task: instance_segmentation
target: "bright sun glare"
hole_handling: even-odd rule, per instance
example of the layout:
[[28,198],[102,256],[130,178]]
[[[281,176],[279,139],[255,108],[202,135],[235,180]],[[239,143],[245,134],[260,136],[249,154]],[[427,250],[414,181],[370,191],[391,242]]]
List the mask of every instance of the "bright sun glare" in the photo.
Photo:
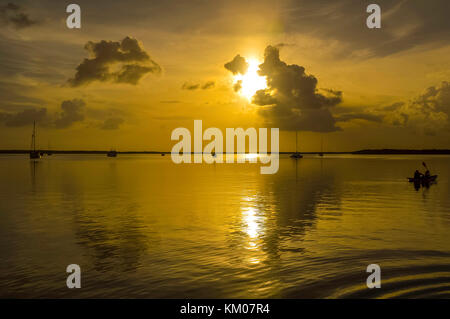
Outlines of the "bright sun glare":
[[240,74],[234,76],[234,85],[241,81],[241,88],[238,93],[245,97],[250,101],[255,93],[259,90],[267,88],[266,77],[258,75],[258,71],[260,62],[255,59],[250,59],[247,61],[249,65],[247,71],[244,75]]

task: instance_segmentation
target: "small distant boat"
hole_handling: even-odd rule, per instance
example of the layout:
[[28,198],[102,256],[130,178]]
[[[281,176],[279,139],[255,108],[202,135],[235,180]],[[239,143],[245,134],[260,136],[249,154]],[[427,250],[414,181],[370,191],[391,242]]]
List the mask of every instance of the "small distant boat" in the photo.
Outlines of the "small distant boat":
[[161,156],[165,156],[165,153],[161,153]]
[[40,159],[41,157],[41,153],[39,152],[31,151],[29,156],[31,160],[32,159]]
[[36,129],[35,120],[33,123],[33,129],[31,146],[31,150],[29,154],[30,159],[39,159],[42,157],[42,153],[38,151],[36,151]]
[[321,157],[325,156],[324,155],[323,150],[323,136],[321,136],[321,151],[317,154]]
[[417,183],[428,183],[436,181],[438,175],[434,175],[427,177],[423,176],[420,178],[414,178],[408,177],[408,181],[410,182]]
[[113,150],[111,150],[107,152],[107,157],[117,157],[117,151]]
[[297,131],[296,132],[296,149],[295,153],[293,153],[290,157],[294,159],[299,159],[303,158],[303,154],[302,156],[297,150],[298,149],[297,144],[298,144]]

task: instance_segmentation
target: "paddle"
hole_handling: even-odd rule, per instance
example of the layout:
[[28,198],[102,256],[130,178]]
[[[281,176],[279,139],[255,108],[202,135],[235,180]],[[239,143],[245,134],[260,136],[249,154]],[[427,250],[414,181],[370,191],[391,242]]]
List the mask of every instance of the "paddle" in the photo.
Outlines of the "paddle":
[[422,162],[422,165],[428,170],[429,170],[425,162]]

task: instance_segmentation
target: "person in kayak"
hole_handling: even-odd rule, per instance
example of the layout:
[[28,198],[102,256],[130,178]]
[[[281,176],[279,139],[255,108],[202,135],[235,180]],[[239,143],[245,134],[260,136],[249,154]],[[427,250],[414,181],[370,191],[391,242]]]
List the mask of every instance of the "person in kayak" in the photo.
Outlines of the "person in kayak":
[[414,179],[416,180],[420,180],[422,178],[423,174],[418,171],[420,170],[416,170],[414,174]]
[[426,179],[429,179],[431,176],[429,169],[428,171],[427,169],[423,177]]

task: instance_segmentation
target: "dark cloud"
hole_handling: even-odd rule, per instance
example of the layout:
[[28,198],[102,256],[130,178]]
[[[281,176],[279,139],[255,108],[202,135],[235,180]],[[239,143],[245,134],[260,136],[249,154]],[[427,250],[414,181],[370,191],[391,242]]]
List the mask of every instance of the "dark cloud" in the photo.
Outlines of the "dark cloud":
[[121,70],[117,73],[117,77],[116,82],[121,83],[127,83],[135,85],[138,84],[139,80],[146,74],[155,70],[151,67],[138,65],[139,64],[134,64],[130,65],[124,65]]
[[8,113],[4,112],[0,113],[0,122],[3,122],[6,126],[13,127],[27,126],[28,125],[33,124],[33,121],[40,123],[47,121],[47,108],[32,108],[30,109],[26,109],[22,111],[15,113]]
[[108,130],[114,130],[119,129],[120,125],[124,123],[124,120],[121,118],[116,117],[114,118],[109,118],[105,120],[101,127],[101,129]]
[[[385,56],[410,49],[421,45],[446,46],[450,37],[450,20],[448,16],[450,5],[449,0],[435,0],[431,1],[415,0],[401,0],[397,1],[385,0],[374,1],[370,0],[342,0],[338,1],[330,0],[315,1],[305,0],[292,1],[284,17],[287,33],[310,35],[314,37],[318,36],[326,42],[340,43],[339,49],[334,50],[335,53],[344,57],[351,55],[362,57]],[[381,29],[370,29],[366,27],[366,20],[369,15],[366,11],[367,6],[374,2],[380,5],[382,12]]]
[[295,44],[289,43],[279,43],[274,46],[280,49],[286,47],[291,47],[295,46]]
[[[137,40],[126,36],[121,42],[107,41],[94,42],[90,41],[85,45],[85,49],[89,52],[92,57],[84,59],[82,63],[77,67],[77,71],[74,77],[68,81],[71,86],[78,86],[96,81],[106,82],[107,81],[118,83],[127,83],[136,85],[143,76],[148,73],[161,73],[161,67],[154,61],[150,57]],[[112,71],[113,68],[119,68],[118,71]]]
[[213,88],[215,86],[215,82],[213,81],[207,81],[207,82],[203,84],[201,88],[204,90],[207,89]]
[[[413,48],[421,45],[446,46],[450,37],[450,20],[448,16],[450,4],[448,0],[434,0],[430,1],[418,0],[338,0],[281,0],[277,1],[269,0],[226,0],[213,1],[203,0],[189,1],[133,0],[132,7],[126,0],[111,7],[110,0],[79,0],[78,4],[89,14],[90,23],[95,23],[102,27],[111,24],[118,26],[143,25],[150,30],[157,30],[162,34],[172,34],[186,36],[196,35],[220,37],[247,34],[258,36],[269,34],[294,39],[296,35],[313,37],[322,41],[324,49],[332,47],[332,53],[344,57],[353,56],[384,56]],[[372,3],[380,4],[382,11],[382,29],[373,30],[366,28],[367,6]],[[29,1],[30,6],[37,7],[53,19],[58,19],[61,15],[59,6],[55,6],[55,0]],[[302,47],[302,42],[296,45]]]
[[123,116],[126,114],[120,110],[114,109],[101,109],[87,108],[84,100],[80,99],[64,100],[60,106],[60,110],[52,113],[47,112],[47,108],[27,108],[18,112],[0,112],[0,123],[10,127],[19,127],[32,125],[34,120],[41,126],[60,129],[68,128],[79,122],[82,122],[89,118],[93,122],[93,126],[105,130],[114,130],[119,129],[124,122]]
[[18,5],[11,3],[10,3],[0,6],[0,25],[6,26],[7,25],[11,25],[17,29],[21,29],[24,28],[29,27],[37,23],[37,21],[31,19],[27,13],[25,12],[23,8]]
[[393,111],[397,110],[405,104],[404,102],[397,102],[393,103],[393,104],[382,107],[382,110],[385,111]]
[[271,126],[286,130],[298,130],[327,132],[339,130],[339,128],[335,125],[336,121],[329,109],[339,104],[342,100],[342,93],[338,91],[317,89],[317,79],[312,75],[306,75],[304,67],[297,65],[289,65],[280,60],[278,47],[268,46],[265,51],[264,57],[264,61],[259,67],[259,74],[266,77],[268,88],[264,90],[259,90],[254,96],[252,100],[254,104],[262,106],[259,112],[267,121]]
[[231,71],[234,75],[239,74],[245,74],[249,66],[244,57],[241,57],[238,53],[233,59],[233,60],[225,64],[224,66],[227,70]]
[[185,90],[195,90],[200,89],[204,90],[212,88],[215,86],[215,82],[213,81],[208,81],[203,84],[197,83],[191,83],[187,82],[183,83],[182,87],[181,88]]
[[236,92],[240,91],[240,90],[242,87],[242,80],[238,80],[233,86],[233,90]]
[[379,123],[383,121],[383,116],[375,114],[361,112],[361,113],[357,112],[356,113],[352,113],[344,114],[337,116],[335,116],[336,121],[339,122],[345,122],[355,120],[364,120],[373,122],[377,122]]
[[421,131],[428,135],[435,135],[439,130],[450,131],[450,82],[444,81],[439,85],[430,87],[423,93],[408,103],[397,103],[395,109],[387,113],[385,117],[385,120],[392,125],[408,127]]
[[62,102],[61,106],[62,112],[58,113],[56,118],[54,121],[54,126],[57,128],[66,128],[72,126],[74,123],[83,121],[85,117],[84,115],[84,111],[86,104],[82,99],[74,99],[72,100],[67,100]]
[[187,90],[195,90],[199,88],[200,86],[200,84],[193,84],[185,82],[184,84],[183,82],[182,89]]

